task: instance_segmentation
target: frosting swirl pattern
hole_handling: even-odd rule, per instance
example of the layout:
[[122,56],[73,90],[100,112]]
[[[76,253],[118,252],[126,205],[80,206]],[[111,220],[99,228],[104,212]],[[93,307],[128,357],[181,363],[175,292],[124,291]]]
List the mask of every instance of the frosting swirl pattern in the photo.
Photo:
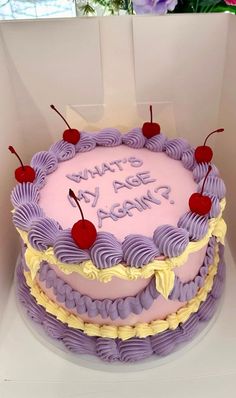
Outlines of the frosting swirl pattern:
[[201,216],[195,213],[190,212],[186,212],[180,219],[178,223],[178,227],[187,230],[189,234],[189,238],[193,241],[197,241],[203,238],[207,232],[208,228],[208,217],[204,216]]
[[[224,183],[222,179],[216,176],[211,176],[210,174],[205,183],[204,190],[203,194],[210,194],[214,195],[219,199],[221,200],[224,196],[225,197],[226,192],[226,188]],[[203,179],[199,184],[198,188],[198,192],[201,192],[202,185],[203,183]]]
[[50,147],[49,152],[54,154],[58,160],[59,162],[68,160],[74,157],[75,155],[75,147],[74,145],[63,140],[61,140],[57,142]]
[[146,237],[141,235],[128,235],[125,239],[122,245],[123,253],[123,258],[127,264],[136,267],[141,267],[160,255],[160,253],[158,249],[154,243],[152,239]]
[[13,206],[17,207],[23,204],[30,203],[38,203],[39,199],[39,191],[37,187],[33,184],[29,182],[25,183],[19,184],[17,184],[13,190],[11,194],[11,201],[13,205]]
[[95,133],[94,136],[97,145],[104,146],[112,147],[121,145],[122,141],[122,137],[120,132],[119,131],[119,130],[112,128],[108,128],[101,130],[99,133]]
[[13,222],[16,227],[21,229],[24,231],[29,231],[34,220],[36,220],[44,216],[43,210],[35,203],[34,202],[21,205],[17,208],[13,215]]
[[194,152],[195,154],[195,149],[191,148],[183,152],[181,160],[185,168],[191,171],[196,167],[197,163],[195,160]]
[[180,255],[184,251],[187,246],[189,242],[189,232],[182,228],[177,228],[170,225],[162,225],[157,228],[154,232],[153,238],[154,242],[157,246],[160,251],[160,253],[165,255],[169,257],[175,257]]
[[[194,180],[198,183],[203,179],[204,179],[208,171],[209,165],[208,163],[198,163],[193,170],[193,176]],[[215,165],[210,166],[212,167],[210,174],[210,176],[218,176],[219,172]]]
[[161,134],[156,135],[151,138],[146,140],[145,147],[150,150],[156,152],[162,152],[164,148],[164,145],[166,141],[166,138],[163,133],[159,133]]
[[184,151],[185,151],[189,148],[189,144],[188,143],[185,139],[181,138],[175,138],[177,139],[167,140],[164,146],[164,149],[167,155],[173,159],[178,160],[180,160],[182,156]]
[[122,136],[122,140],[124,144],[132,148],[136,148],[136,149],[144,147],[146,140],[140,128],[135,128],[130,131]]
[[122,249],[121,245],[115,237],[111,233],[105,232],[98,232],[96,240],[90,251],[91,258],[94,264],[100,269],[112,267],[112,266],[121,262],[123,253],[122,254]]
[[65,230],[62,230],[58,233],[56,238],[54,242],[54,249],[55,255],[60,262],[67,263],[76,264],[87,260],[90,259],[89,253],[85,250],[81,250],[75,243],[71,235],[71,231],[69,229]]
[[36,153],[33,157],[30,164],[31,164],[32,167],[36,169],[38,168],[44,170],[46,174],[49,174],[53,172],[57,169],[58,164],[56,156],[53,153],[45,151],[41,151],[41,152]]
[[77,152],[87,152],[93,150],[96,146],[96,144],[95,135],[91,133],[90,134],[85,132],[80,132],[80,139],[78,142],[75,146],[76,153]]
[[32,223],[28,237],[31,246],[40,251],[47,250],[48,248],[49,247],[53,245],[55,237],[56,237],[58,233],[61,228],[59,224],[55,221],[52,219],[45,217],[46,218],[38,219],[36,223],[34,222]]

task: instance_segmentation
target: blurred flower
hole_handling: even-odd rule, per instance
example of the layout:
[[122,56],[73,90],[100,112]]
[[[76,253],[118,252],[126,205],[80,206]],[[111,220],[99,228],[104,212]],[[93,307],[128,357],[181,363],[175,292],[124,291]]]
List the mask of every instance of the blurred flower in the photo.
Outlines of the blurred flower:
[[[178,2],[178,0],[133,0],[133,5],[134,9],[137,14],[160,14],[158,15],[166,14],[168,10],[169,11],[173,11],[176,6]],[[235,0],[230,0],[233,1]]]
[[229,5],[236,6],[236,0],[224,0],[227,5]]

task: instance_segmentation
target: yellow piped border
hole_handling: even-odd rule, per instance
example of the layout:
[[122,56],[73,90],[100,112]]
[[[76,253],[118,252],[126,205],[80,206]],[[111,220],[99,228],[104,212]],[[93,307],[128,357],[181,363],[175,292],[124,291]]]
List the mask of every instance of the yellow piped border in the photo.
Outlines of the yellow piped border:
[[209,268],[208,274],[205,280],[204,286],[200,289],[194,298],[188,302],[185,306],[181,308],[175,313],[171,314],[164,320],[156,320],[149,323],[140,323],[133,326],[124,326],[102,325],[87,323],[77,316],[68,312],[68,311],[49,299],[46,294],[42,291],[36,282],[32,280],[30,272],[24,272],[27,284],[30,288],[32,296],[36,299],[37,303],[44,307],[47,312],[55,316],[60,321],[67,324],[72,328],[79,329],[89,336],[105,337],[114,339],[117,338],[124,340],[134,337],[138,337],[142,338],[160,333],[168,329],[175,330],[179,324],[188,320],[192,313],[197,312],[201,303],[205,301],[209,292],[211,291],[213,284],[214,278],[217,272],[219,260],[218,250],[218,244],[215,249],[215,253],[213,263]]

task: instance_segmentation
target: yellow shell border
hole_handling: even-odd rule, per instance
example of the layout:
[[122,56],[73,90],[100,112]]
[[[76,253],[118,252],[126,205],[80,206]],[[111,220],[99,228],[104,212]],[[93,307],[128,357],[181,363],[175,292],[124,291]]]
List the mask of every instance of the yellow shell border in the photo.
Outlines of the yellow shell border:
[[208,294],[212,289],[214,278],[217,272],[219,260],[218,244],[215,249],[215,253],[213,263],[209,268],[208,274],[205,280],[204,286],[199,290],[195,297],[175,313],[171,314],[164,320],[155,320],[149,323],[140,323],[133,326],[127,326],[101,325],[84,322],[82,319],[75,315],[70,313],[48,298],[46,294],[41,290],[36,281],[32,279],[30,272],[24,272],[27,284],[30,288],[31,293],[39,305],[43,306],[47,312],[55,316],[60,321],[69,325],[69,327],[79,329],[89,336],[105,337],[114,339],[117,338],[124,340],[134,337],[138,337],[142,338],[160,333],[168,329],[175,330],[180,323],[187,321],[192,314],[198,311],[200,304],[206,300]]

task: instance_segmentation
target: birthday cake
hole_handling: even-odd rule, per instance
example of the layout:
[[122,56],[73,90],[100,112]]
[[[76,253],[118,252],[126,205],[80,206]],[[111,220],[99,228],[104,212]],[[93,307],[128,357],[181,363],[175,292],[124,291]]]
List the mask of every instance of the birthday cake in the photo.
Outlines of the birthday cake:
[[[22,239],[22,248],[17,273],[17,290],[19,299],[31,319],[40,325],[47,335],[60,342],[63,347],[78,355],[87,354],[94,355],[105,361],[135,362],[152,356],[164,356],[177,349],[180,344],[193,338],[199,329],[199,325],[204,325],[213,315],[222,291],[225,268],[223,256],[224,239],[226,228],[222,215],[225,205],[225,186],[215,165],[211,163],[213,154],[211,148],[205,144],[194,149],[183,138],[169,139],[160,131],[160,126],[152,121],[123,134],[111,127],[94,133],[81,132],[68,126],[61,139],[48,149],[34,155],[29,166],[21,164],[15,173],[18,183],[12,190],[13,222]],[[12,153],[16,153],[13,147],[9,147]]]

